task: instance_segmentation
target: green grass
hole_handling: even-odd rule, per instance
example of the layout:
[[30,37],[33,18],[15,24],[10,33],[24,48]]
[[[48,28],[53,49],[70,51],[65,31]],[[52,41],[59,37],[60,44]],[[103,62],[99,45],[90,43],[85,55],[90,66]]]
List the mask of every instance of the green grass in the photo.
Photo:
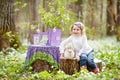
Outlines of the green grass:
[[[91,72],[89,72],[85,70],[81,70],[80,72],[76,72],[76,73],[72,75],[68,75],[63,72],[64,71],[58,70],[53,70],[55,71],[48,73],[50,72],[45,71],[37,73],[30,70],[32,69],[31,66],[28,70],[24,70],[24,64],[26,56],[27,48],[28,47],[19,48],[21,49],[17,50],[12,49],[6,53],[10,53],[6,55],[4,55],[2,50],[0,53],[0,80],[54,80],[52,79],[57,80],[119,80],[120,78],[120,46],[120,42],[117,42],[115,38],[116,37],[110,37],[99,40],[88,40],[88,42],[93,49],[94,47],[95,53],[95,57],[102,60],[103,64],[102,71],[99,75],[96,75]],[[4,51],[5,53],[5,50]]]

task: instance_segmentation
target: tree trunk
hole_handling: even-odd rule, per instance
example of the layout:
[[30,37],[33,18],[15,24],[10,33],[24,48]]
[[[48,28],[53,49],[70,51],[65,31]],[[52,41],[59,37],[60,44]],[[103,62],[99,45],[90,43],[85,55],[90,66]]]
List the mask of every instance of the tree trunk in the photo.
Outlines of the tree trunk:
[[101,5],[100,12],[101,10],[100,16],[100,20],[103,24],[103,0],[101,0],[101,4],[100,7]]
[[14,18],[14,0],[0,0],[0,10],[1,8],[0,13],[0,34],[3,34],[10,31],[15,31],[15,27]]
[[34,43],[32,41],[32,35],[37,32],[35,31],[38,27],[38,0],[29,0],[29,18],[30,22],[29,27],[29,39],[30,43]]
[[90,9],[90,13],[89,11],[90,17],[90,27],[94,28],[95,26],[94,27],[95,15],[94,17],[95,13],[94,14],[95,10],[95,4],[97,3],[93,3],[96,1],[94,0],[89,0],[88,3],[89,1],[89,6],[91,6]]
[[12,45],[11,44],[9,41],[10,38],[7,37],[9,37],[13,38],[14,37],[10,35],[9,36],[5,34],[7,33],[5,32],[11,32],[12,35],[15,33],[15,27],[14,12],[14,0],[0,0],[0,50],[2,50],[2,48],[6,48],[11,46],[9,45],[14,46]]
[[117,31],[116,29],[117,33],[117,41],[120,41],[120,0],[118,0],[117,3]]
[[79,0],[75,2],[70,4],[69,7],[69,8],[73,9],[71,10],[77,14],[76,18],[77,16],[78,20],[78,21],[82,21],[83,19],[83,11],[82,11],[83,9],[82,4],[83,6],[83,0]]
[[113,0],[108,0],[107,5],[107,35],[111,36],[112,35],[114,34],[115,26],[116,21],[115,18],[115,1]]
[[82,21],[83,19],[83,10],[82,12],[83,8],[82,6],[83,4],[83,0],[79,0],[74,4],[76,5],[76,9],[73,10],[76,10],[78,21]]

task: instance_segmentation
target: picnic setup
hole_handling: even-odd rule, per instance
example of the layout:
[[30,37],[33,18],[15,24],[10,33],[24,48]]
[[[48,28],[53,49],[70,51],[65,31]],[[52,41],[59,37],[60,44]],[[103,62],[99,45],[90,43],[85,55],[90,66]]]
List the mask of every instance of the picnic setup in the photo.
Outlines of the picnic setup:
[[[30,63],[32,65],[28,65],[33,67],[33,71],[39,72],[42,71],[47,70],[47,71],[51,70],[51,66],[52,66],[54,65],[50,65],[49,61],[45,60],[48,59],[49,58],[45,56],[47,55],[51,56],[51,59],[52,57],[54,61],[61,70],[66,71],[64,72],[70,75],[74,74],[76,70],[77,71],[80,71],[80,66],[78,61],[73,59],[60,59],[60,55],[59,46],[61,42],[62,34],[60,29],[56,29],[52,28],[54,29],[50,29],[46,32],[41,32],[38,34],[33,34],[33,44],[28,47],[28,49],[26,57],[25,68],[26,66],[26,65]],[[102,61],[100,60],[95,59],[95,62],[100,70],[101,72],[102,68]],[[36,58],[33,63],[29,62],[33,60],[30,60],[30,58],[34,56],[35,55],[37,56],[33,58]],[[43,60],[42,57],[45,58],[47,59]],[[42,56],[38,56],[40,55],[42,54]],[[37,58],[40,57],[41,57],[41,58]],[[90,72],[90,69],[89,70]]]

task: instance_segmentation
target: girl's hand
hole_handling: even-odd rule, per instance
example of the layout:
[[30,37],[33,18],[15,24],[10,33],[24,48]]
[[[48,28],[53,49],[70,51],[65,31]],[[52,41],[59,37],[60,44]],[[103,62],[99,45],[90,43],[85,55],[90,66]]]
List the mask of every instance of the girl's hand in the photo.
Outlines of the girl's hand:
[[64,57],[62,56],[60,56],[60,59],[64,59]]
[[61,53],[60,58],[60,59],[64,59],[63,53]]
[[78,56],[77,56],[74,58],[78,61],[80,61],[80,57]]

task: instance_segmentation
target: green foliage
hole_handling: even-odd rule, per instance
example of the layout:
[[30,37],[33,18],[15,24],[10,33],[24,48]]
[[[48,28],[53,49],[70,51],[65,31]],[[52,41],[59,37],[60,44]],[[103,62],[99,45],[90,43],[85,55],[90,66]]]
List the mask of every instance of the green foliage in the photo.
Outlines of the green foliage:
[[[65,3],[67,3],[65,0],[51,0],[53,1],[49,2],[48,7],[49,5],[49,10],[48,11],[44,9],[45,8],[40,9],[39,13],[41,16],[41,21],[45,23],[45,25],[49,28],[56,28],[54,27],[58,28],[62,28],[60,29],[64,30],[64,27],[69,26],[70,26],[72,20],[74,22],[76,18],[72,16],[75,16],[75,14],[71,11],[68,9],[67,10],[67,5],[69,5]],[[72,0],[68,1],[68,3],[72,2],[76,1],[75,0]]]
[[17,32],[13,34],[10,30],[9,32],[6,32],[6,36],[10,44],[10,47],[14,47],[16,49],[20,47],[21,43],[19,39],[18,34]]
[[52,80],[52,78],[51,74],[46,71],[43,71],[39,73],[32,74],[32,76],[28,77],[28,80]]
[[100,27],[93,28],[89,26],[85,26],[86,30],[86,34],[88,38],[93,38],[97,39],[105,37],[106,32],[104,28]]
[[64,72],[60,70],[52,77],[56,80],[72,80],[75,79],[71,76],[64,73]]
[[11,48],[8,53],[8,55],[3,55],[3,52],[0,52],[0,80],[9,80],[7,79],[11,80],[15,80],[19,79],[19,77],[23,74],[21,73],[25,70],[23,68],[24,64],[23,60],[24,61],[23,57],[21,57],[21,54],[15,50],[16,49]]
[[14,4],[15,8],[14,11],[17,12],[26,7],[27,5],[28,4],[21,1],[16,1]]
[[42,71],[44,72],[40,72],[39,75],[41,79],[52,79],[52,76],[50,75],[51,74],[46,71]]
[[99,52],[97,56],[99,58],[103,60],[101,61],[105,62],[103,64],[105,68],[112,69],[112,68],[115,69],[120,69],[120,63],[119,65],[120,61],[120,47],[110,46],[104,46],[106,47],[102,48],[102,50],[97,51]]
[[28,46],[21,46],[16,50],[22,54],[27,53]]

